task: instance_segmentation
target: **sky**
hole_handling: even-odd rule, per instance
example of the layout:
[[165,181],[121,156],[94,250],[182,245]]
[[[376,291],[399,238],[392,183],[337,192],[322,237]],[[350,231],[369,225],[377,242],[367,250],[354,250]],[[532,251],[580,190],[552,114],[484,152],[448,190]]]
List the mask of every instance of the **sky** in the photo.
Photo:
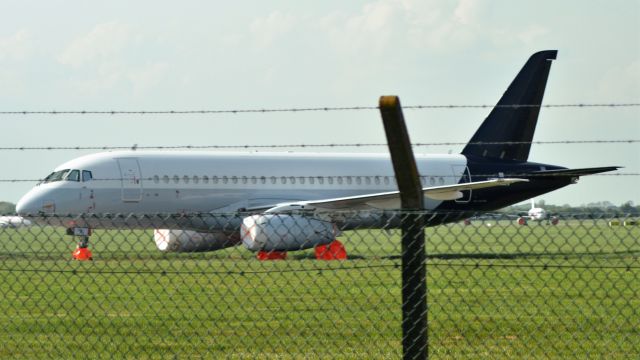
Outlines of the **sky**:
[[[530,55],[539,50],[558,49],[558,59],[553,63],[544,100],[544,104],[640,103],[640,1],[387,0],[369,1],[171,1],[0,0],[0,12],[4,15],[0,27],[0,111],[164,111],[376,106],[380,95],[398,95],[403,105],[495,104]],[[218,114],[92,115],[0,114],[0,147],[242,145],[324,144],[333,143],[386,143],[379,112],[375,110]],[[542,108],[533,141],[640,140],[640,107],[633,107]],[[533,144],[529,160],[569,167],[625,166],[619,173],[640,174],[640,143]],[[413,143],[467,142],[490,110],[481,108],[404,110],[406,121]],[[583,177],[579,183],[540,197],[548,204],[578,205],[607,200],[618,205],[630,200],[640,205],[639,175]],[[95,151],[87,150],[0,150],[0,180],[41,179],[62,162]],[[16,202],[35,182],[0,182],[0,201]],[[257,151],[301,151],[386,152],[385,146],[369,147],[263,149]],[[415,147],[416,153],[458,153],[463,145]]]

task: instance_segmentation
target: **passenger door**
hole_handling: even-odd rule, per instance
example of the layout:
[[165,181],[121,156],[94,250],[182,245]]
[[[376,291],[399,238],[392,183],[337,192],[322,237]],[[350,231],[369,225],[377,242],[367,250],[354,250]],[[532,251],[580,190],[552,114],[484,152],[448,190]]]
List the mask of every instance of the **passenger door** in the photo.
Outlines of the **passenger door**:
[[86,205],[86,213],[93,213],[97,212],[96,206],[96,202],[94,194],[94,190],[92,188],[91,183],[92,179],[92,175],[91,171],[83,170],[81,172],[81,190],[80,196],[82,200]]
[[118,158],[117,160],[121,175],[122,191],[122,202],[139,202],[142,197],[142,184],[141,173],[138,161],[136,158]]

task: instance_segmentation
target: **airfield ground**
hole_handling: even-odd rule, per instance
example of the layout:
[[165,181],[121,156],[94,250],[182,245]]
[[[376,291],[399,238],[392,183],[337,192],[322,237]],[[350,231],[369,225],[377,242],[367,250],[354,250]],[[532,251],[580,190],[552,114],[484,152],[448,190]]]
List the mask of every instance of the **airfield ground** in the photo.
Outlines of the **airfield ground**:
[[[210,253],[188,254],[162,254],[155,249],[150,231],[97,231],[92,239],[93,262],[79,262],[68,260],[75,244],[57,227],[0,230],[0,358],[105,358],[268,358],[401,358],[399,233],[374,230],[347,231],[341,238],[349,252],[350,261],[314,261],[312,251],[290,253],[287,261],[258,262],[250,252],[241,247]],[[427,229],[428,253],[429,350],[433,358],[481,357],[494,358],[584,358],[589,357],[640,358],[640,227],[609,227],[605,220],[570,220],[555,226],[514,226],[512,221],[493,222],[491,228],[476,220],[469,227],[456,224]]]

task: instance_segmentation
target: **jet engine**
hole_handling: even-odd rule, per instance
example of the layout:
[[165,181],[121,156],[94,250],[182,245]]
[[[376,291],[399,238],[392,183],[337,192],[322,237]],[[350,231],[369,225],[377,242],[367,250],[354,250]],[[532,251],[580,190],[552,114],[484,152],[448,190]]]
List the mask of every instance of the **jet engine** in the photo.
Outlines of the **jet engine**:
[[212,251],[221,249],[236,245],[241,241],[237,235],[227,235],[222,232],[217,232],[205,233],[187,230],[165,229],[154,229],[154,240],[158,249],[164,252],[197,252]]
[[336,239],[337,231],[333,223],[306,216],[292,215],[264,214],[266,215],[255,215],[244,218],[241,226],[240,235],[244,244],[249,250],[256,251],[282,251],[301,250],[329,243]]

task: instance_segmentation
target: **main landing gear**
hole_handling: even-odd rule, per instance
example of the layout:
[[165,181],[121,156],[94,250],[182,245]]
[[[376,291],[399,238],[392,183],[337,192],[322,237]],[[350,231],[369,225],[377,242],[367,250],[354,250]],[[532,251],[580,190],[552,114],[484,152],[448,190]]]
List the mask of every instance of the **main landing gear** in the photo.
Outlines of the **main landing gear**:
[[81,228],[76,227],[67,229],[67,234],[75,237],[79,239],[77,243],[77,248],[73,251],[72,256],[74,260],[82,261],[93,260],[91,252],[88,247],[89,237],[91,234],[91,229],[87,228]]

